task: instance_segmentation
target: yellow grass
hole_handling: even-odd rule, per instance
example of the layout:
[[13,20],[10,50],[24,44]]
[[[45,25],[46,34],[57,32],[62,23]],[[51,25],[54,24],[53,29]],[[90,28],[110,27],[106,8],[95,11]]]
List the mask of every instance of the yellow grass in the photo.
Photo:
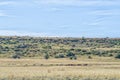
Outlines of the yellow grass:
[[[82,59],[76,60],[60,59],[52,59],[48,60],[40,59],[18,59],[20,60],[12,59],[0,59],[0,78],[8,78],[8,79],[12,77],[26,77],[24,78],[40,77],[44,76],[45,77],[62,77],[60,78],[68,77],[72,77],[89,78],[110,78],[108,79],[115,78],[120,79],[120,65],[119,60],[114,60],[109,61],[103,60],[100,61],[96,59],[97,60],[90,60],[86,59],[80,60]],[[77,64],[72,66],[67,66],[64,64]],[[62,66],[56,65],[58,64],[63,64]],[[77,66],[75,65],[80,64],[82,65]],[[51,65],[52,64],[54,65]],[[86,64],[88,65],[85,65]]]

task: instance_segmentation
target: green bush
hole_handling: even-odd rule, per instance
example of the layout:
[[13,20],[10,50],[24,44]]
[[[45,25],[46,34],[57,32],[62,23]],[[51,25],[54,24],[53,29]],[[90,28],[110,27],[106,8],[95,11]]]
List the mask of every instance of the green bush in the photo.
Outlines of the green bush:
[[49,59],[49,55],[47,54],[45,54],[44,57],[45,59]]
[[12,54],[12,58],[16,59],[20,59],[20,56],[16,54],[14,54],[13,56]]
[[74,56],[73,59],[76,60],[77,58],[77,56]]
[[72,60],[76,60],[78,58],[75,56],[70,56],[69,58]]
[[111,57],[114,55],[112,54],[107,55],[110,57]]
[[119,53],[114,57],[120,59],[120,53]]
[[65,55],[68,57],[75,56],[75,54],[71,52],[69,52]]
[[64,54],[62,53],[58,54],[57,55],[56,53],[55,58],[65,58]]

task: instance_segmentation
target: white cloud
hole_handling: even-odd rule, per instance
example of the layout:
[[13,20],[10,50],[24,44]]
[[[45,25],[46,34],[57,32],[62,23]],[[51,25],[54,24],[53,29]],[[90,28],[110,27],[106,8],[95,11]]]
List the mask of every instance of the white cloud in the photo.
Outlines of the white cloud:
[[[36,0],[35,3],[40,4],[44,4],[51,5],[49,4],[62,5],[83,5],[83,4],[86,5],[90,5],[95,3],[93,2],[87,3],[83,3],[86,1],[73,0]],[[81,4],[79,4],[80,2]]]
[[71,28],[70,25],[62,25],[57,27],[60,29],[70,29]]
[[[51,12],[52,11],[53,12],[57,12],[65,10],[63,8],[53,7],[44,7],[44,12],[45,11]],[[43,7],[39,7],[41,10]]]
[[11,1],[0,1],[0,6],[6,5],[15,4],[15,2]]
[[64,9],[53,7],[55,8],[50,8],[50,11],[62,11]]
[[90,23],[87,25],[96,26],[100,24],[100,22],[92,22],[94,23]]
[[2,11],[0,11],[0,17],[16,17],[12,15],[9,15],[5,13]]
[[0,30],[0,36],[25,36],[38,37],[66,37],[71,35],[72,34],[59,33],[55,34],[57,33],[50,33],[40,32],[42,33],[32,32],[21,31],[7,30]]
[[5,36],[47,36],[47,33],[36,33],[32,32],[20,31],[8,30],[0,30],[0,35]]
[[6,14],[2,13],[0,13],[0,16],[6,16]]
[[105,0],[35,0],[34,2],[38,4],[42,4],[51,5],[65,5],[78,6],[92,6],[96,5],[97,6],[102,6],[115,5],[119,5],[120,4],[119,1]]
[[39,37],[62,37],[66,35],[62,34],[64,35],[57,34],[57,35],[52,33],[48,33],[42,32],[41,33],[33,32],[19,31],[9,30],[0,30],[0,36],[26,36]]
[[100,15],[107,16],[116,15],[120,15],[119,11],[120,13],[120,10],[97,10],[95,11],[91,11],[90,14],[95,15]]
[[[16,3],[15,1],[0,1],[0,6],[13,5],[17,4]],[[6,10],[0,10],[0,17],[15,17],[11,15],[9,15],[4,12]]]

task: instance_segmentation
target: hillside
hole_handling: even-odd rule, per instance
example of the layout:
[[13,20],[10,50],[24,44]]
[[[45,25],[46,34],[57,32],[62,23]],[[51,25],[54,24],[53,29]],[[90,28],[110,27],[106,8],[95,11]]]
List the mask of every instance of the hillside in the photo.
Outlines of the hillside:
[[92,56],[107,57],[119,57],[120,49],[120,39],[118,38],[83,38],[85,37],[79,38],[63,38],[55,37],[51,38],[43,37],[31,37],[23,36],[25,37],[13,36],[0,36],[0,57],[3,58],[35,58],[33,57],[40,58],[47,58],[45,59],[52,58],[65,58],[76,59],[80,57],[81,56],[87,56],[88,58],[92,58]]

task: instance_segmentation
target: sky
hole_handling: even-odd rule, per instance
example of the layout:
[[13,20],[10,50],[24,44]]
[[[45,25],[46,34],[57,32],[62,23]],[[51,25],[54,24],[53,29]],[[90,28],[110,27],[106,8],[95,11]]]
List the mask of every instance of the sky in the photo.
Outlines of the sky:
[[0,35],[9,36],[35,36],[40,37],[38,36],[47,37],[120,37],[120,0],[0,0]]

